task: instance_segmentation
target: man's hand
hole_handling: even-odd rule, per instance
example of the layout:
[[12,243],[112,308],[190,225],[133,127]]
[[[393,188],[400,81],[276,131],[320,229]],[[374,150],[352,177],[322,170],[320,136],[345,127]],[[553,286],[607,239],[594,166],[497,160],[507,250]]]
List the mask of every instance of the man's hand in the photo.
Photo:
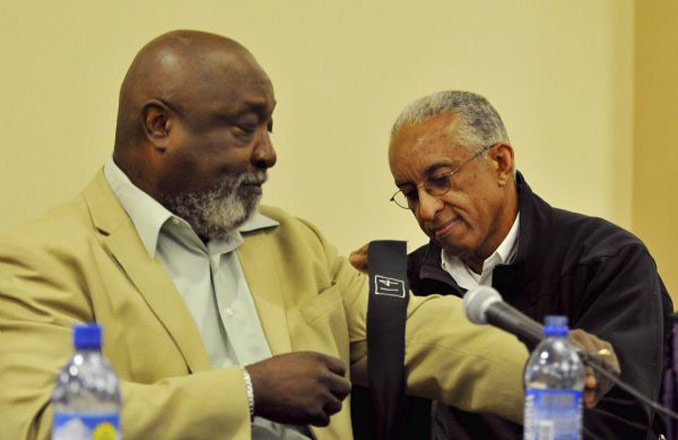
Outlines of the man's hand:
[[362,272],[367,273],[368,271],[368,244],[365,244],[360,248],[351,252],[348,258],[349,263],[355,268]]
[[308,424],[316,426],[328,426],[331,416],[341,410],[343,401],[351,390],[351,384],[345,377],[347,368],[340,359],[313,352],[297,352],[277,356],[245,367],[251,377],[255,399],[255,415],[280,423],[295,424]]
[[[568,338],[571,343],[591,357],[598,359],[598,363],[617,376],[620,374],[620,367],[619,362],[611,344],[596,337],[596,336],[579,329],[571,329]],[[585,405],[589,408],[594,407],[607,392],[612,388],[613,384],[610,380],[600,376],[597,376],[591,367],[585,366],[585,378],[584,401]]]

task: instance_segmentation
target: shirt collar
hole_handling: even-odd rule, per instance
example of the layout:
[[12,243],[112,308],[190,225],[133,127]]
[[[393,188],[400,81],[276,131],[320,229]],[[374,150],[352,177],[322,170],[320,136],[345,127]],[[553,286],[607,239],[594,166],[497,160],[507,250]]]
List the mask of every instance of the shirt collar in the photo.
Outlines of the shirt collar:
[[[149,255],[155,257],[159,237],[168,220],[172,219],[172,223],[190,228],[189,224],[183,219],[170,211],[148,194],[133,184],[125,173],[110,159],[104,166],[104,175],[114,193],[129,216]],[[230,237],[224,240],[211,240],[207,247],[222,250],[232,250],[242,242],[241,232],[251,232],[262,229],[279,226],[279,222],[257,212]],[[223,247],[219,242],[225,242]]]
[[515,257],[518,245],[518,241],[520,217],[520,213],[518,213],[509,232],[495,252],[499,258],[499,264],[510,264]]

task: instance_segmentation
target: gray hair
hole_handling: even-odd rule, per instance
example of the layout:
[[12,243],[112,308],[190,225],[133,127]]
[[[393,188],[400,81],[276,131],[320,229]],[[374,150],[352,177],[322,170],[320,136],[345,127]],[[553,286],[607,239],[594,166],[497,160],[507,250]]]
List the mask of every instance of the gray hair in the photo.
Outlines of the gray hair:
[[462,122],[454,135],[456,142],[473,154],[481,151],[484,147],[502,142],[509,142],[508,134],[498,113],[488,100],[482,96],[471,92],[463,91],[443,91],[418,99],[405,107],[392,127],[392,136],[406,124],[419,124],[431,118],[444,113],[452,113],[459,117]]

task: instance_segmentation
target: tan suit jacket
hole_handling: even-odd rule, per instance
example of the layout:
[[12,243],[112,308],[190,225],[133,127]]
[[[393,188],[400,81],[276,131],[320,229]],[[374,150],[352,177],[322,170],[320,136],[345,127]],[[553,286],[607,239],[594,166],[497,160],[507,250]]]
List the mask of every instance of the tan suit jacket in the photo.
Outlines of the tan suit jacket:
[[[36,222],[0,235],[0,440],[47,439],[51,428],[50,395],[55,375],[71,354],[71,324],[95,320],[104,326],[104,353],[120,376],[123,399],[122,429],[125,440],[153,440],[250,439],[250,426],[245,388],[240,368],[212,369],[198,331],[175,286],[159,264],[148,255],[134,227],[100,172],[79,197],[58,207]],[[352,269],[313,227],[274,208],[261,208],[262,213],[281,222],[279,227],[248,233],[237,252],[273,355],[294,351],[311,350],[338,357],[351,365],[352,379],[363,384],[366,376],[366,317],[368,286],[365,276]],[[408,393],[429,397],[468,410],[488,412],[519,420],[522,413],[522,369],[528,353],[515,338],[491,328],[474,326],[465,319],[459,299],[451,297],[411,298],[408,314],[406,359]],[[351,440],[350,410],[347,403],[326,428],[312,429],[318,440]]]

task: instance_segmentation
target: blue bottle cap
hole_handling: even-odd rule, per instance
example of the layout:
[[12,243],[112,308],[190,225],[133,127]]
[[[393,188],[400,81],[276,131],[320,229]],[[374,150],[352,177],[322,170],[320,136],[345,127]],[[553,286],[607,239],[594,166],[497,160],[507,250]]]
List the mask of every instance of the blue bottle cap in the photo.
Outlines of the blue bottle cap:
[[549,315],[545,317],[545,324],[543,328],[543,334],[547,336],[565,336],[569,333],[568,321],[566,316],[554,315]]
[[74,325],[74,344],[76,349],[100,349],[101,347],[102,331],[100,326],[95,323],[88,323],[84,325]]

